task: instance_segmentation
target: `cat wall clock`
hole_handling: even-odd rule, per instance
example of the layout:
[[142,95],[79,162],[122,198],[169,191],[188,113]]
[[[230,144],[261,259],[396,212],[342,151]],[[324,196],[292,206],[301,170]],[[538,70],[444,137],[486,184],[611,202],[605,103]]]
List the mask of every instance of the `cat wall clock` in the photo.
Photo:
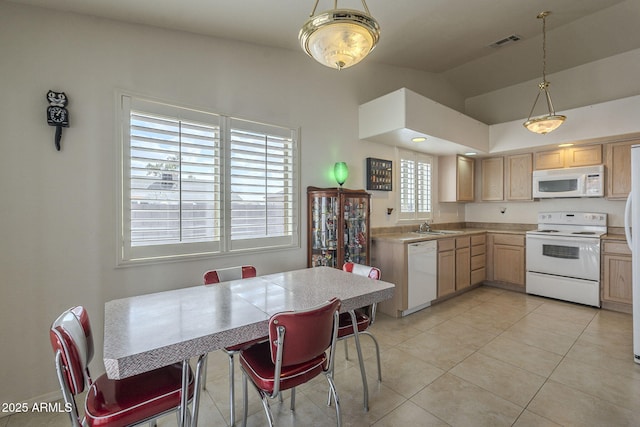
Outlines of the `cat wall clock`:
[[47,93],[46,97],[49,103],[49,107],[47,109],[47,119],[48,125],[56,127],[55,138],[55,145],[57,150],[60,151],[61,147],[60,142],[61,142],[62,130],[63,127],[69,127],[69,115],[66,107],[68,103],[68,98],[64,92],[55,92],[50,89]]

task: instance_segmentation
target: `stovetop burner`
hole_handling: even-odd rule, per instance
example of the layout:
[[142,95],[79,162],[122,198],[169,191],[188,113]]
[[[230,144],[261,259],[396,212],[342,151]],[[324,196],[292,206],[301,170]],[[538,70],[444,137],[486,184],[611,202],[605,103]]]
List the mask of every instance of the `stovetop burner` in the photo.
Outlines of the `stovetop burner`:
[[574,232],[570,234],[583,235],[594,235],[597,233],[590,231],[580,231],[578,232]]
[[550,229],[547,229],[543,230],[538,230],[538,232],[543,233],[556,233],[559,231],[557,230]]

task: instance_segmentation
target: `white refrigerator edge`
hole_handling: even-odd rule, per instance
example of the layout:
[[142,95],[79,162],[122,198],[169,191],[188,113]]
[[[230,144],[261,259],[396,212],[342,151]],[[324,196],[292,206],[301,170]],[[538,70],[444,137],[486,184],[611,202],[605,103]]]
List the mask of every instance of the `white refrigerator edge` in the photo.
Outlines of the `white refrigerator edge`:
[[633,343],[634,361],[640,365],[640,145],[633,145],[631,149],[631,191],[626,202],[624,219],[626,239],[632,254],[632,291],[633,313]]

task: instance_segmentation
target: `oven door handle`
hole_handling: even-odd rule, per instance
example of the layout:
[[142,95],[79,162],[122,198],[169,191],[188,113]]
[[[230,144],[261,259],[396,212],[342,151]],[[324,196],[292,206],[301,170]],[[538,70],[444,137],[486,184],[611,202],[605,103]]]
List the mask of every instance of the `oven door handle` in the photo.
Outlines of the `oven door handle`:
[[529,239],[545,241],[552,241],[558,245],[561,245],[562,242],[580,243],[581,242],[585,243],[591,241],[600,241],[600,238],[595,236],[587,237],[579,237],[563,236],[545,235],[541,235],[537,234],[533,235],[528,234],[525,238]]
[[632,205],[632,193],[630,192],[627,199],[625,206],[624,225],[626,240],[628,246],[631,251],[633,250],[632,247],[631,221]]

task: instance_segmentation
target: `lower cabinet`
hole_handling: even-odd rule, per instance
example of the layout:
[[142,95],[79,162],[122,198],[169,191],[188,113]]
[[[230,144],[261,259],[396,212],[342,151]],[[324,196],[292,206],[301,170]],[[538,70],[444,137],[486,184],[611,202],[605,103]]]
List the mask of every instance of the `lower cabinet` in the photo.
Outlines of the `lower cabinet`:
[[439,298],[454,293],[456,289],[456,264],[455,239],[450,238],[448,239],[442,239],[438,240],[438,261],[437,284],[437,297]]
[[484,281],[486,276],[485,261],[486,235],[481,235],[463,236],[454,238],[438,239],[438,290],[437,294],[438,298],[446,296],[465,289]]
[[525,236],[517,234],[488,233],[488,239],[487,246],[489,250],[489,261],[490,267],[487,273],[487,280],[509,285],[511,287],[524,289],[526,268],[525,263]]
[[461,237],[455,238],[456,252],[455,257],[456,273],[455,284],[456,282],[455,290],[458,291],[470,287],[471,283],[471,272],[470,267],[471,263],[470,240],[470,236]]
[[476,235],[471,236],[471,263],[470,267],[471,285],[481,284],[486,278],[486,234]]
[[619,311],[628,312],[632,312],[632,257],[629,249],[625,242],[616,242],[604,241],[602,247],[602,289],[601,300],[603,308],[607,308]]

